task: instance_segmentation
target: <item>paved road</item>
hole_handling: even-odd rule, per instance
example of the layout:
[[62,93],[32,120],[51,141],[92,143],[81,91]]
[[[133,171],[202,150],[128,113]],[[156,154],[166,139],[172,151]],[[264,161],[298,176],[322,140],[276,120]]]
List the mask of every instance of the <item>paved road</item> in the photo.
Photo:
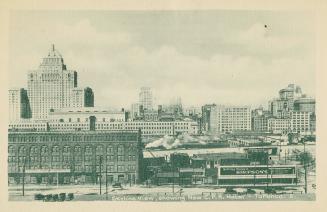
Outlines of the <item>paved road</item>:
[[[121,201],[125,200],[136,201],[208,201],[213,200],[211,201],[250,200],[315,200],[315,194],[313,193],[305,195],[300,192],[303,188],[298,188],[294,190],[283,191],[289,194],[268,195],[264,194],[263,190],[255,189],[256,193],[255,195],[225,195],[224,193],[225,189],[220,188],[204,187],[186,188],[174,185],[174,194],[172,186],[146,187],[140,186],[124,187],[124,189],[114,189],[111,187],[108,188],[108,195],[105,194],[105,188],[102,188],[102,195],[99,195],[99,187],[95,185],[75,186],[66,186],[61,186],[58,188],[55,186],[42,187],[32,186],[26,186],[25,196],[23,198],[20,187],[9,187],[9,201],[34,201],[34,195],[38,193],[47,194],[74,193],[75,197],[74,201],[81,201],[104,200],[109,199],[107,200]],[[237,193],[242,193],[246,189],[236,189]]]

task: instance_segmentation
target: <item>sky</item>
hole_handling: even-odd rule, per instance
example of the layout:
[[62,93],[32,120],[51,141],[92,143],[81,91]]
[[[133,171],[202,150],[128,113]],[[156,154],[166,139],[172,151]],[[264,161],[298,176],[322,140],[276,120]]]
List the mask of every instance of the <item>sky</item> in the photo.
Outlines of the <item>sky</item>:
[[315,35],[313,14],[307,12],[277,11],[237,11],[219,10],[197,11],[22,11],[12,11],[10,22],[10,58],[9,83],[10,87],[27,87],[27,71],[37,69],[43,57],[45,57],[53,44],[63,57],[68,69],[77,70],[80,87],[90,86],[95,94],[95,106],[115,108],[128,107],[138,101],[139,87],[148,86],[153,88],[156,104],[167,104],[171,98],[180,96],[184,106],[199,106],[210,103],[233,105],[266,106],[269,100],[278,96],[278,91],[292,83],[300,85],[303,92],[311,96],[315,96]]

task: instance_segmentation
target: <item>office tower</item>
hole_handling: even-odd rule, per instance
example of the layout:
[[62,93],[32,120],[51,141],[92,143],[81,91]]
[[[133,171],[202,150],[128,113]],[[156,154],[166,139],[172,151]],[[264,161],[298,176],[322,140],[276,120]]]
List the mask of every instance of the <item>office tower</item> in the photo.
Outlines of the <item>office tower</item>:
[[46,119],[50,110],[53,109],[58,109],[62,108],[71,107],[71,100],[73,92],[73,89],[77,87],[77,72],[72,70],[68,70],[64,64],[64,60],[60,53],[55,49],[53,44],[47,56],[43,58],[43,59],[37,70],[30,71],[28,75],[28,94],[30,102],[32,113],[32,119]]
[[139,95],[139,104],[142,105],[144,110],[152,110],[153,108],[153,98],[152,91],[150,87],[141,87],[141,89]]

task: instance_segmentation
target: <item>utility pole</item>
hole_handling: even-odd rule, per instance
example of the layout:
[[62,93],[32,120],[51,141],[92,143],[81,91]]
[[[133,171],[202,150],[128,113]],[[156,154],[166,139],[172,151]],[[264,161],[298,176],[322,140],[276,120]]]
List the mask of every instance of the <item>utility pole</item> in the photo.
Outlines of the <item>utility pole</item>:
[[99,159],[100,159],[99,163],[100,161],[100,168],[99,166],[100,170],[99,169],[100,172],[99,180],[100,192],[100,196],[102,193],[102,184],[101,186],[102,180],[101,181],[102,175],[102,157],[101,155]]
[[287,162],[287,154],[286,156],[287,152],[286,154],[286,148],[285,151],[285,166]]
[[281,140],[279,140],[279,162],[281,158]]
[[129,178],[129,183],[131,188],[132,182],[132,178],[131,174],[128,174]]
[[269,182],[268,178],[269,174],[269,155],[267,150],[267,172],[266,181],[267,185],[266,183],[266,188],[268,191]]
[[305,187],[304,190],[305,188],[305,193],[307,193],[307,173],[306,158],[307,160],[306,156],[305,141],[303,141],[304,147],[304,156],[303,161],[304,159],[304,163],[303,166],[304,164],[305,179]]
[[59,173],[57,169],[57,189],[59,186]]
[[173,162],[171,159],[171,163],[172,177],[172,193],[174,193],[174,176],[175,178],[174,173]]
[[254,167],[254,177],[253,182],[255,188],[256,182],[256,162],[255,160]]
[[23,165],[22,176],[22,194],[24,197],[25,193],[25,175],[26,161],[26,157],[24,157]]
[[108,200],[108,186],[107,173],[107,163],[106,166],[106,170],[105,168],[106,176],[105,178],[106,182],[106,200]]

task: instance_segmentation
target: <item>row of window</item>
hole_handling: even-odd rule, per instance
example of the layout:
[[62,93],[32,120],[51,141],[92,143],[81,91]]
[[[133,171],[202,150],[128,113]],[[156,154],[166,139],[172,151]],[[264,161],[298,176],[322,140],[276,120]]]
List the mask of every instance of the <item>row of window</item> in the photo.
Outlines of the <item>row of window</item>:
[[[16,156],[8,156],[8,162],[12,163],[13,162],[25,163],[25,158],[31,162],[31,163],[38,162],[42,162],[47,163],[45,162],[50,162],[50,157],[52,162],[65,162],[69,163],[72,159],[72,157],[68,156],[62,156],[64,157],[56,156],[40,156],[42,157],[35,156],[31,156],[27,158],[24,156],[14,157]],[[136,156],[134,155],[117,155],[119,156],[111,155],[107,155],[107,156],[103,158],[106,159],[102,162],[109,161],[107,162],[124,161],[136,161]],[[92,162],[94,158],[93,156],[89,155],[85,155],[84,158],[85,162]],[[81,162],[83,161],[83,157],[81,156],[75,156],[74,159],[75,162]],[[96,158],[96,162],[98,163],[100,162],[100,158],[98,155]]]

